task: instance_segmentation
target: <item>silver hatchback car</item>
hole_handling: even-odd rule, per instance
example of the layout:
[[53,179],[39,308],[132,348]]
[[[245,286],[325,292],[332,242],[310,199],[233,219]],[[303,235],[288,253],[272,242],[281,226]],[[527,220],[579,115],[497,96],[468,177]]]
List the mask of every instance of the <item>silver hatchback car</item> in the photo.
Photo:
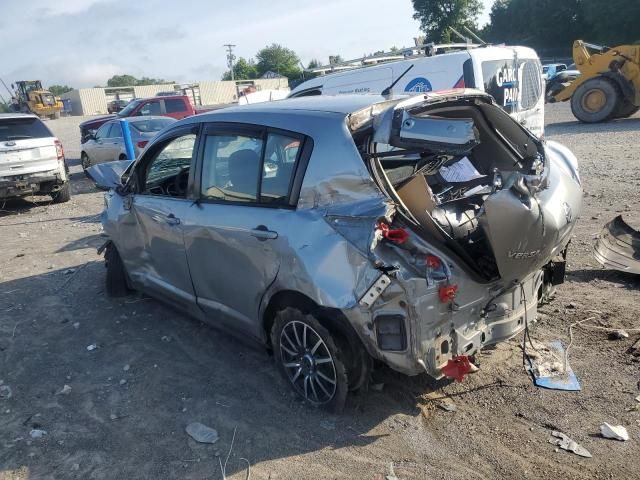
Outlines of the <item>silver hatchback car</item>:
[[454,92],[391,100],[375,96],[309,97],[226,109],[181,120],[154,139],[136,162],[117,162],[94,166],[89,172],[99,186],[109,188],[102,222],[109,239],[105,246],[108,291],[117,296],[137,288],[211,324],[264,342],[271,350],[282,375],[307,402],[340,411],[348,392],[367,382],[374,359],[410,376],[424,372],[434,377],[461,378],[474,367],[468,359],[482,348],[514,336],[536,317],[538,300],[564,279],[565,252],[581,207],[582,193],[576,158],[560,144],[540,141],[500,109],[488,95],[475,91]]

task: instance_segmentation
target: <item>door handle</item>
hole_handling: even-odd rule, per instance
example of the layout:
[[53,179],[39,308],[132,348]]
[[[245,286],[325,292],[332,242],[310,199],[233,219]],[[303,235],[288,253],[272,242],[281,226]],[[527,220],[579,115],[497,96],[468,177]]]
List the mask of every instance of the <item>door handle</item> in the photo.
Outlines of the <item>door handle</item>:
[[175,216],[174,214],[170,214],[166,216],[158,214],[152,214],[151,217],[152,220],[158,223],[165,223],[169,225],[179,225],[180,223],[180,219],[176,217]]
[[251,235],[260,240],[275,239],[278,237],[278,233],[274,231],[269,230],[265,225],[260,225],[251,230]]

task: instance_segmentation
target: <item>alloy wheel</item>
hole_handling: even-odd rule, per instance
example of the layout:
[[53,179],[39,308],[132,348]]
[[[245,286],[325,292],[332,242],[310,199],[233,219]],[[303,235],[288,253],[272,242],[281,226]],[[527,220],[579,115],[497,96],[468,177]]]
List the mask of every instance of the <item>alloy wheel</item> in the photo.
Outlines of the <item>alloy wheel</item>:
[[287,376],[297,391],[309,402],[318,405],[324,404],[332,400],[336,392],[337,375],[334,360],[326,344],[318,333],[310,326],[303,322],[297,321],[289,321],[281,331],[280,342],[281,360]]

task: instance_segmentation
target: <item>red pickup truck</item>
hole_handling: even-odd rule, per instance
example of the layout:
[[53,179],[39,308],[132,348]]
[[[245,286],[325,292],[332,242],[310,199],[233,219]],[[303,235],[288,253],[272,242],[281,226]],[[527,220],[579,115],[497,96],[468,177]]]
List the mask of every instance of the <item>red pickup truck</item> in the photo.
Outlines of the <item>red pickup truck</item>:
[[133,100],[124,108],[115,115],[110,115],[92,119],[84,122],[80,124],[81,136],[81,143],[85,143],[89,136],[97,130],[102,125],[108,121],[115,118],[123,118],[135,116],[165,116],[174,118],[178,120],[189,116],[209,110],[205,108],[197,109],[193,107],[188,97],[184,95],[176,95],[174,96],[160,96]]

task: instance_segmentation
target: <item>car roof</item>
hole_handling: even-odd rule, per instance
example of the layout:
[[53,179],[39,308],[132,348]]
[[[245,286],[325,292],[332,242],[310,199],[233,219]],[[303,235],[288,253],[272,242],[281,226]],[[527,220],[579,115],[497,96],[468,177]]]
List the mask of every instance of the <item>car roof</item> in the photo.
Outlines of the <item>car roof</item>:
[[[161,116],[142,116],[140,117],[126,117],[127,122],[132,123],[137,123],[142,121],[153,120],[162,120],[177,121],[171,117]],[[111,123],[121,120],[125,118],[114,118],[104,123]]]
[[273,111],[292,113],[317,112],[332,113],[343,115],[347,115],[366,107],[387,100],[386,98],[380,95],[340,95],[336,96],[323,95],[313,96],[283,99],[282,100],[230,107],[197,115],[202,122],[203,117],[215,117],[222,114],[235,113],[261,113]]
[[38,116],[34,114],[16,113],[3,113],[1,114],[0,115],[0,120],[12,119],[29,118],[33,118],[38,119],[39,117]]

